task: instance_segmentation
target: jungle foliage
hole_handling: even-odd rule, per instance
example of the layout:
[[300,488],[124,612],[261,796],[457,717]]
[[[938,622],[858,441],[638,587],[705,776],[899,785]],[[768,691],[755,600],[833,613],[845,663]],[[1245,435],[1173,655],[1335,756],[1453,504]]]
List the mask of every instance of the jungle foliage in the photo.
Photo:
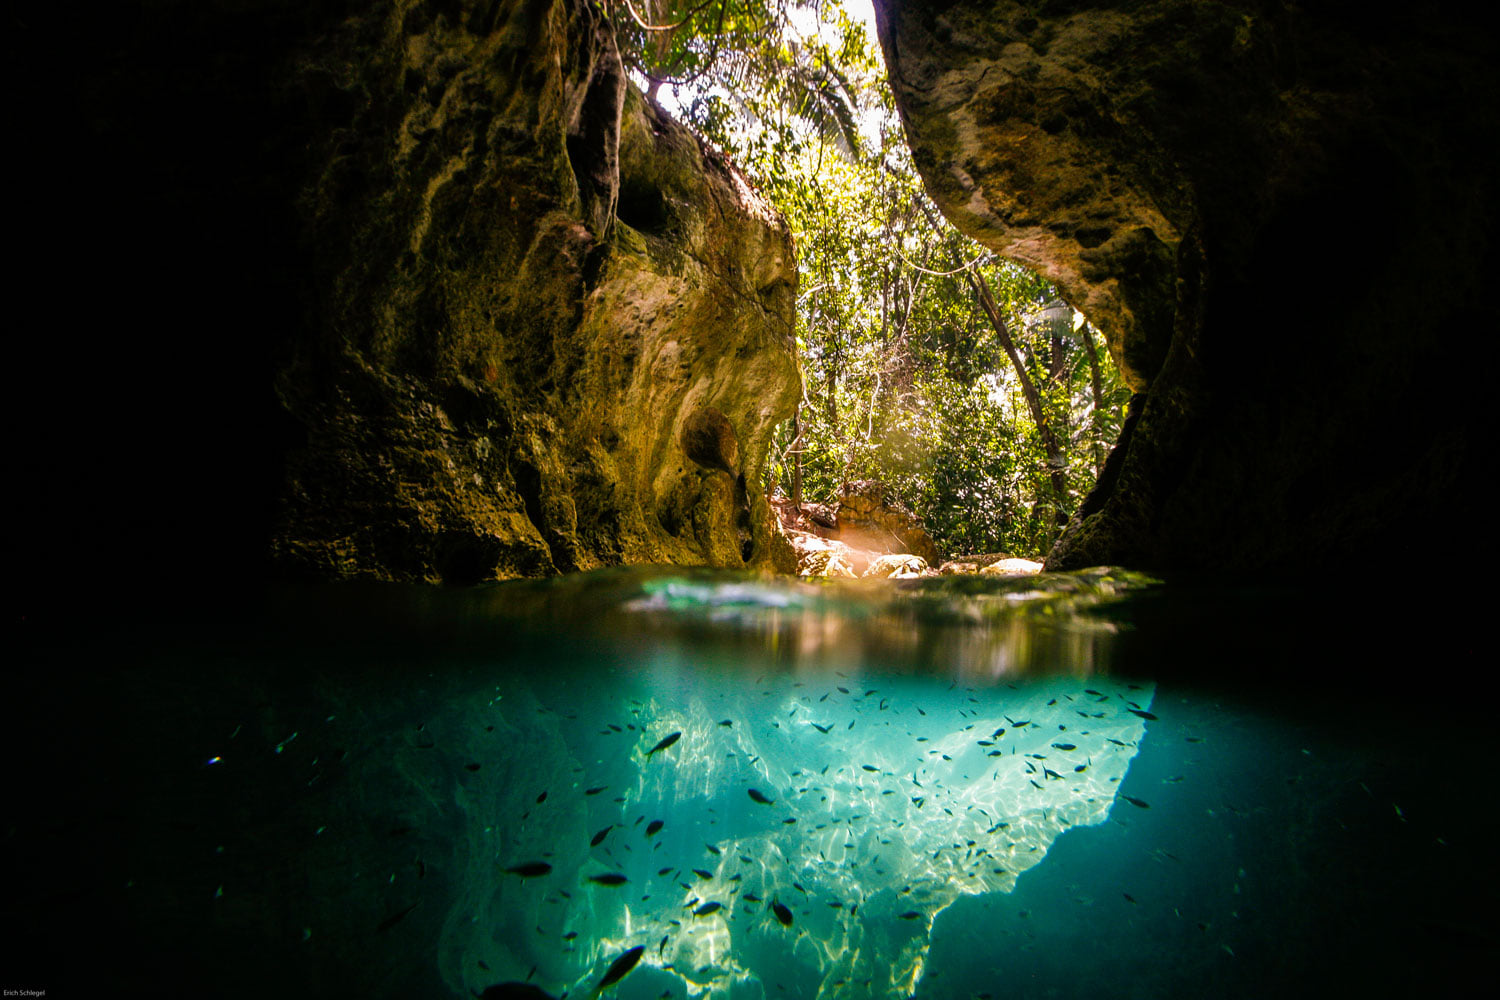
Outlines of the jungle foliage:
[[881,479],[925,522],[939,547],[950,553],[997,552],[1041,556],[1086,494],[1118,432],[1128,394],[1098,334],[1063,304],[1049,282],[969,241],[944,220],[927,197],[911,162],[874,39],[836,0],[613,0],[623,55],[643,86],[735,161],[781,211],[795,233],[800,261],[797,332],[805,392],[797,417],[778,430],[767,489],[831,504],[845,481]]

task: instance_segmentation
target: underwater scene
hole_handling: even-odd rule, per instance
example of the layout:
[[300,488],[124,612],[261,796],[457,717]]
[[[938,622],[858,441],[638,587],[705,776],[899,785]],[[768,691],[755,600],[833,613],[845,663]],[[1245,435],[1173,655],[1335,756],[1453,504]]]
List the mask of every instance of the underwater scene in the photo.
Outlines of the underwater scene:
[[206,996],[872,998],[1339,996],[1454,991],[1493,967],[1496,812],[1485,759],[1494,731],[1488,687],[1444,681],[1441,662],[1466,648],[1373,619],[1360,625],[1277,591],[1182,586],[1109,569],[1007,580],[974,577],[837,585],[678,570],[632,569],[474,589],[287,587],[208,621],[22,631],[21,666],[5,683],[10,732],[5,829],[5,988]]

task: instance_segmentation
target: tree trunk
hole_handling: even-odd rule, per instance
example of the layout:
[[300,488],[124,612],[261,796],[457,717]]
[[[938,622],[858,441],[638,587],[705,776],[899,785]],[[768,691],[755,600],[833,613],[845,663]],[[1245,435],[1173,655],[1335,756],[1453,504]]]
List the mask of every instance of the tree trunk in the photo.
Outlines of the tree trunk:
[[[1015,371],[1047,457],[1049,477],[1056,500],[1055,523],[1061,526],[1066,524],[1068,502],[1065,460],[1036,387],[1029,375],[1006,323],[995,302],[987,282],[976,268],[968,267],[963,272]],[[922,199],[918,203],[935,233],[941,235],[941,229],[930,206]],[[959,255],[953,254],[953,267],[960,268],[964,263]]]
[[1096,348],[1087,321],[1080,328],[1081,337],[1085,348],[1090,368],[1091,382],[1094,404],[1090,430],[1093,448],[1095,470],[1096,476],[1104,464],[1100,440],[1099,415],[1104,409],[1104,398],[1102,380]]
[[1057,504],[1055,520],[1058,525],[1066,524],[1068,502],[1066,478],[1066,462],[1036,387],[1029,375],[1003,317],[983,276],[971,269],[965,273],[969,283],[1016,373],[1030,412],[1047,456],[1049,476]]
[[791,448],[793,458],[792,495],[795,510],[801,514],[802,498],[802,427],[800,417],[801,402],[799,401],[793,420],[793,432],[794,436]]

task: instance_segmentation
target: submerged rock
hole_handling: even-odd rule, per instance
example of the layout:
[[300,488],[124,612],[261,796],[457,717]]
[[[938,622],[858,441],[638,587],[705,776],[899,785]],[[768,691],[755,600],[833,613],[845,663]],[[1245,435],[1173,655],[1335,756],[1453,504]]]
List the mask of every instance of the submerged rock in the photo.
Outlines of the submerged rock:
[[303,235],[321,264],[306,288],[313,320],[278,373],[277,392],[295,439],[274,526],[274,558],[283,570],[312,576],[473,581],[644,562],[788,568],[759,485],[771,428],[791,413],[799,387],[792,340],[795,260],[787,227],[734,169],[637,92],[625,79],[609,20],[583,0],[505,0],[501,3],[368,4],[330,33],[299,38],[288,85],[325,116],[309,126],[310,164],[301,193]]
[[1484,312],[1497,264],[1495,171],[1473,151],[1495,145],[1499,91],[1491,16],[1471,8],[1335,8],[1277,3],[1030,4],[1012,0],[876,0],[877,27],[915,163],[940,209],[965,233],[1047,276],[1104,331],[1125,379],[1140,393],[1098,484],[1048,558],[1049,569],[1117,562],[1139,566],[1248,568],[1388,560],[1394,545],[1416,551],[1428,537],[1422,526],[1482,523],[1478,470],[1484,420],[1476,396],[1434,383],[1431,373],[1451,370],[1454,337]]

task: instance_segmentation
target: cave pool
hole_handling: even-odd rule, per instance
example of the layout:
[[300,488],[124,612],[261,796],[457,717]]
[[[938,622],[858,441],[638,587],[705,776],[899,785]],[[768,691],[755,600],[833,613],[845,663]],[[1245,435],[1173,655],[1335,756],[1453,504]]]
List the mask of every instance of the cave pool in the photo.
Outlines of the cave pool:
[[214,997],[590,997],[618,958],[639,947],[638,963],[603,993],[621,998],[1109,998],[1448,995],[1492,967],[1497,954],[1493,683],[1476,681],[1466,623],[1330,601],[1317,591],[1235,581],[1168,581],[1108,569],[1016,579],[965,577],[843,585],[655,567],[462,589],[380,586],[281,586],[204,615],[22,624],[4,695],[8,712],[3,987]]

